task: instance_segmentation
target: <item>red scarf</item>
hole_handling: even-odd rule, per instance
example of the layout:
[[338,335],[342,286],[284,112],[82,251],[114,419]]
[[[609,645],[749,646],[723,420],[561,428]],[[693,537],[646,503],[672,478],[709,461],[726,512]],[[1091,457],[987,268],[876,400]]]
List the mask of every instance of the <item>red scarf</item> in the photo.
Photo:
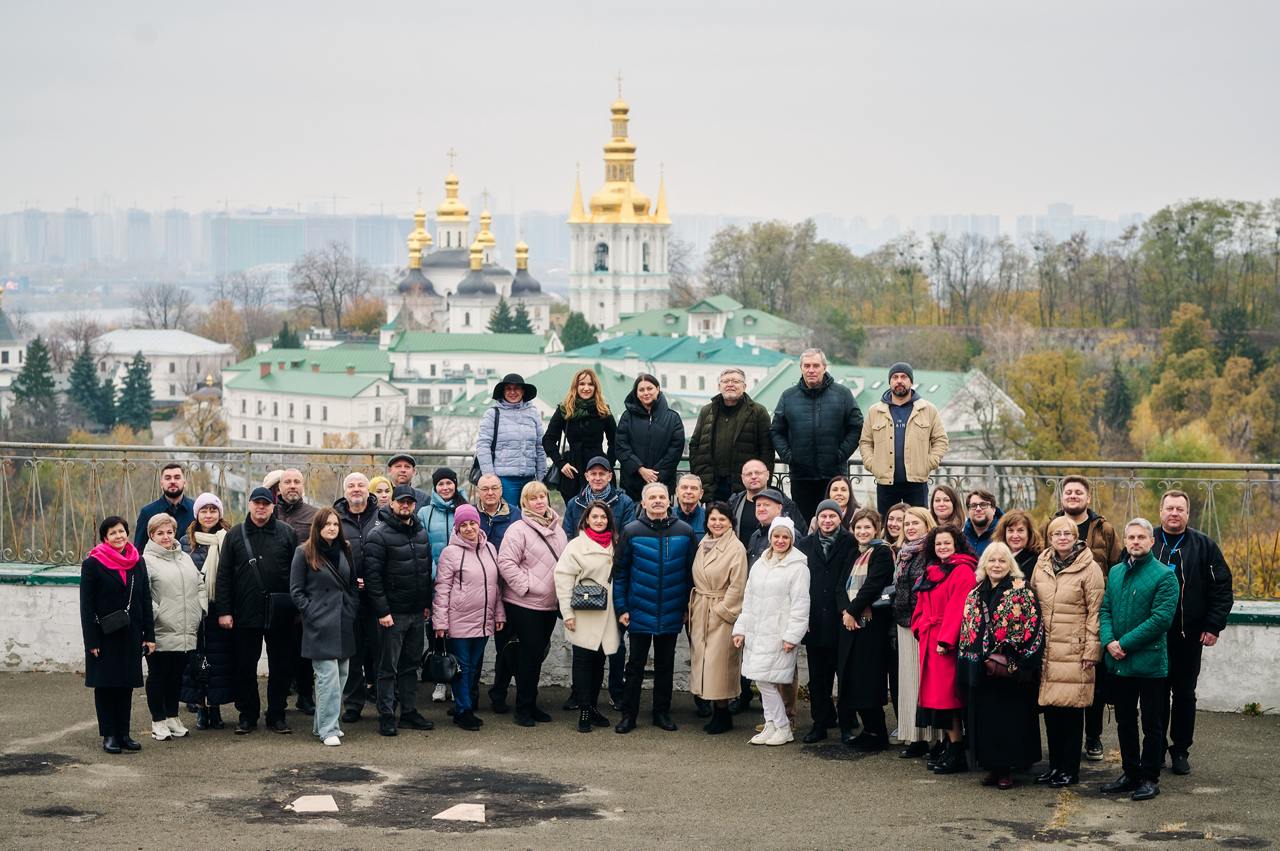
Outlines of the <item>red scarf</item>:
[[106,568],[118,574],[122,584],[128,584],[128,572],[135,566],[139,559],[139,554],[132,542],[127,542],[122,552],[118,551],[103,540],[88,553]]
[[603,548],[607,548],[613,544],[613,534],[608,530],[597,532],[589,527],[585,527],[583,531],[589,538],[597,543]]

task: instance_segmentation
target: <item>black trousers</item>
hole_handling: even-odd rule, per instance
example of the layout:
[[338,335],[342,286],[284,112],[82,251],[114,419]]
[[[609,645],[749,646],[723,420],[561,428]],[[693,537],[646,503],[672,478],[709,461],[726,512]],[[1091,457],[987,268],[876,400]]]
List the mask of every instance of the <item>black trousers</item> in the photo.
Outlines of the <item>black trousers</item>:
[[1102,733],[1105,711],[1109,698],[1109,675],[1102,660],[1094,667],[1095,677],[1094,696],[1093,703],[1084,710],[1084,734],[1087,739],[1099,739]]
[[[847,654],[844,667],[837,670],[837,679],[839,684],[836,711],[838,725],[841,730],[851,730],[855,728],[857,719],[861,718],[862,732],[888,740],[888,729],[883,705],[859,706],[853,701],[854,689],[852,685],[858,673],[855,668],[855,654],[851,652]],[[810,670],[812,674],[813,657],[809,656]],[[896,670],[896,656],[892,667]],[[811,701],[813,687],[811,677]],[[838,665],[838,650],[836,656]]]
[[601,649],[589,650],[575,645],[572,649],[572,698],[581,707],[594,707],[598,705],[599,695],[603,684],[606,655]]
[[1046,706],[1043,710],[1048,747],[1050,768],[1074,777],[1079,775],[1081,759],[1082,739],[1084,732],[1085,708]]
[[[811,706],[811,714],[814,726],[826,729],[837,725],[837,712],[836,705],[832,698],[832,690],[835,683],[838,659],[838,647],[820,647],[806,645],[809,677],[808,683]],[[852,710],[851,706],[847,708],[842,721],[847,721],[849,717],[848,712]],[[842,693],[840,702],[847,703]],[[852,726],[841,722],[840,727]]]
[[295,675],[295,666],[299,653],[299,631],[293,624],[271,630],[236,627],[234,633],[236,646],[235,685],[236,706],[241,720],[253,724],[257,723],[261,714],[261,703],[257,679],[257,667],[265,640],[268,664],[266,723],[283,722],[290,687]]
[[802,514],[806,524],[814,515],[817,506],[825,497],[826,488],[830,480],[829,478],[815,479],[802,479],[792,478],[790,481],[791,497]]
[[146,657],[148,669],[148,674],[145,685],[145,691],[148,707],[153,722],[160,721],[178,716],[182,677],[188,658],[188,653],[183,651],[157,651]]
[[[1165,748],[1164,734],[1168,713],[1168,687],[1166,678],[1143,678],[1112,676],[1111,691],[1124,773],[1131,778],[1158,781],[1163,763]],[[1142,741],[1139,746],[1139,706],[1140,710]]]
[[928,482],[916,483],[885,485],[876,484],[877,511],[884,517],[892,506],[900,502],[913,506],[928,507]]
[[[507,622],[505,629],[495,634],[496,646],[495,679],[489,692],[490,700],[505,699],[511,678],[516,680],[516,711],[527,714],[535,707],[542,664],[557,621],[557,612],[537,610],[506,603]],[[519,641],[514,671],[507,664],[504,649],[512,639]]]
[[1170,701],[1167,726],[1168,750],[1172,753],[1188,754],[1193,742],[1196,707],[1196,689],[1202,661],[1203,647],[1198,633],[1184,637],[1170,633],[1167,639],[1169,662],[1168,684]]
[[133,688],[98,687],[94,689],[94,700],[100,735],[104,737],[113,736],[128,739],[129,731]]
[[608,689],[611,699],[621,707],[625,688],[624,678],[627,650],[627,628],[619,624],[619,646],[616,652],[608,657]]
[[371,693],[376,691],[378,650],[379,651],[377,618],[369,604],[362,602],[355,626],[356,655],[349,660],[349,672],[343,696],[345,708],[360,712]]
[[633,717],[638,715],[645,668],[651,646],[654,654],[653,702],[652,709],[654,714],[670,712],[673,688],[674,658],[678,634],[651,635],[632,632],[630,654],[627,664],[622,709],[624,714]]

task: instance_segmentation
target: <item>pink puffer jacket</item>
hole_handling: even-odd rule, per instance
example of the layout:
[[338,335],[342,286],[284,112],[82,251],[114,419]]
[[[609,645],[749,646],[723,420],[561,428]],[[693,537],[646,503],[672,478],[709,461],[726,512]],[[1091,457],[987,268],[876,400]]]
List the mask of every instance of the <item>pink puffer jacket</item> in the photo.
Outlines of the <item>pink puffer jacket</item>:
[[453,536],[439,557],[432,617],[434,628],[443,628],[451,638],[472,638],[495,635],[497,623],[505,623],[506,617],[501,597],[496,551],[481,530],[477,544],[469,544],[458,535]]
[[553,512],[550,526],[546,527],[526,517],[511,525],[505,532],[497,561],[503,582],[502,597],[505,602],[528,609],[543,611],[557,610],[559,606],[554,579],[554,572],[559,556],[567,545],[567,537],[562,528],[559,516]]

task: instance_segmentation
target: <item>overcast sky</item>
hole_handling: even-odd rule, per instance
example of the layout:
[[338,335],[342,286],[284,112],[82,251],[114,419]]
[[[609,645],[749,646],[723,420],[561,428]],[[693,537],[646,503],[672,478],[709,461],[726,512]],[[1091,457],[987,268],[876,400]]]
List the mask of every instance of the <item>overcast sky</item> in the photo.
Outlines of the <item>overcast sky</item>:
[[1194,196],[1264,199],[1280,195],[1280,49],[1280,2],[1142,0],[867,2],[649,0],[642,3],[455,0],[449,3],[79,2],[4,0],[0,10],[0,210],[103,206],[182,207],[310,205],[336,194],[339,212],[410,211],[420,186],[430,208],[439,200],[450,145],[468,198],[487,185],[499,199],[496,211],[567,210],[579,161],[587,195],[598,189],[618,71],[631,112],[640,186],[653,197],[664,162],[671,211],[797,217],[825,212],[846,216],[1035,212],[1054,200],[1073,201],[1078,212],[1112,216]]

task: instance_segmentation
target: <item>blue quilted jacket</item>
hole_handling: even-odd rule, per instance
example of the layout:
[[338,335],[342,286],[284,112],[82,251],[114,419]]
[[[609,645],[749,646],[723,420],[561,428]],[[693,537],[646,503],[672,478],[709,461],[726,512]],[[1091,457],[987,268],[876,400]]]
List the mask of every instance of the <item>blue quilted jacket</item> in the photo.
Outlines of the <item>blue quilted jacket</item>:
[[654,520],[645,516],[628,524],[621,533],[614,560],[614,608],[617,615],[630,614],[629,630],[634,633],[656,635],[675,634],[682,630],[692,584],[691,571],[697,547],[693,531],[687,523],[671,517]]
[[[510,403],[502,401],[492,404],[483,416],[475,448],[482,472],[486,474],[493,473],[501,477],[529,477],[540,479],[546,471],[546,457],[542,442],[543,431],[539,411],[531,402]],[[499,409],[497,442],[493,442],[495,414]]]

